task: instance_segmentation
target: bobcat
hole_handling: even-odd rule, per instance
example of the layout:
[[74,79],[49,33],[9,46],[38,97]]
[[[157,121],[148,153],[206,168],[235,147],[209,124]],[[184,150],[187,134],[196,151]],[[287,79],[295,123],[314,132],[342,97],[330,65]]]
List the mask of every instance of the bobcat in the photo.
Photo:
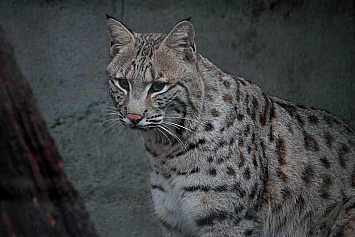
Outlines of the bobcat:
[[242,78],[225,73],[196,52],[194,27],[189,20],[180,21],[168,34],[154,33],[141,34],[132,32],[114,18],[107,16],[107,27],[111,41],[110,53],[112,60],[107,68],[109,91],[116,109],[117,119],[125,126],[141,131],[151,170],[151,190],[156,216],[161,226],[163,235],[172,237],[193,236],[262,236],[266,237],[343,236],[355,236],[355,131],[336,117],[325,111],[299,106],[287,101],[268,95],[255,85]]

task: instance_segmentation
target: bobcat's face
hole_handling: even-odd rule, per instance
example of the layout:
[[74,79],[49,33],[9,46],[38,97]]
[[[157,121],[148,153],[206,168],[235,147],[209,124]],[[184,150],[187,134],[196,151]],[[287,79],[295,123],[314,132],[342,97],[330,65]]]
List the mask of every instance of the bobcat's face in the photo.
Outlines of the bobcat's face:
[[160,34],[142,34],[132,33],[119,22],[112,18],[107,18],[107,25],[111,39],[111,46],[110,53],[113,59],[107,68],[110,94],[117,109],[119,119],[123,124],[133,128],[148,129],[156,128],[163,133],[172,134],[168,131],[181,128],[191,115],[196,118],[202,106],[203,90],[202,82],[197,73],[195,46],[193,41],[194,33],[192,24],[186,20],[178,23],[168,35]]

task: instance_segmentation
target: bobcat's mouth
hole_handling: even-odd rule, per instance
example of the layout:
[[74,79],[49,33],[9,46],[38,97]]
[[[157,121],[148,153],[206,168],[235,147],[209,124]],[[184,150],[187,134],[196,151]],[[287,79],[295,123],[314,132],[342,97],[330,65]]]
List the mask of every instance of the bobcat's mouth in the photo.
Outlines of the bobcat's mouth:
[[129,127],[130,128],[134,130],[147,130],[150,129],[143,126],[136,125],[132,124],[130,124]]
[[146,131],[153,129],[157,127],[156,125],[151,125],[153,124],[147,125],[135,124],[129,123],[131,124],[126,125],[133,130],[137,130]]

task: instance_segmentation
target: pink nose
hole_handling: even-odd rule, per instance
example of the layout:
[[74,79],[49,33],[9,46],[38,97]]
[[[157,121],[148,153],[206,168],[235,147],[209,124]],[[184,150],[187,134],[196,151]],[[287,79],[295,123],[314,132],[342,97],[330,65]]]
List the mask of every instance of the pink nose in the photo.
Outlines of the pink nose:
[[133,124],[137,124],[142,120],[142,116],[135,114],[129,113],[128,115],[127,113],[127,117]]

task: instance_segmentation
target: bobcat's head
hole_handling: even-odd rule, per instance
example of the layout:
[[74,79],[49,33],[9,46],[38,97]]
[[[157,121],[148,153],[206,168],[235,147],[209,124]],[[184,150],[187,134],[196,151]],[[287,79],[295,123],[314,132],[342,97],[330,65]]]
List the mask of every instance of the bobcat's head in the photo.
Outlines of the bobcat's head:
[[173,130],[178,130],[186,126],[189,122],[198,119],[202,106],[204,92],[202,80],[197,67],[197,56],[194,40],[194,29],[192,24],[186,20],[180,22],[167,34],[153,33],[141,34],[132,32],[116,19],[108,17],[107,26],[111,41],[110,53],[112,60],[107,67],[110,94],[117,109],[119,119],[123,124],[133,128],[139,128],[144,130],[156,128],[163,133],[168,134]]

